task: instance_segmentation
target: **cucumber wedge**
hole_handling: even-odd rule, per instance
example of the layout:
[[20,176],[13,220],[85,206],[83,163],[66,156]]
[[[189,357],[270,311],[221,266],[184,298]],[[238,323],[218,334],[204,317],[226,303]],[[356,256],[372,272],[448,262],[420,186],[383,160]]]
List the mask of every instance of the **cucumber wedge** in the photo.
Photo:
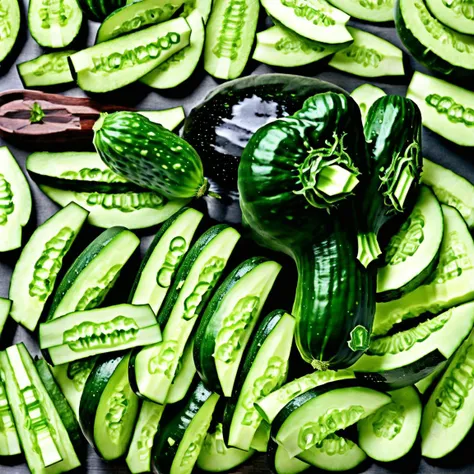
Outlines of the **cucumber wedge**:
[[28,329],[34,331],[47,302],[54,289],[57,276],[61,269],[63,260],[79,233],[88,215],[87,211],[74,203],[70,204],[55,214],[35,230],[27,244],[24,248],[15,266],[10,283],[9,296],[14,302],[11,312],[11,316],[14,320]]
[[474,15],[471,3],[460,0],[427,0],[427,5],[430,11],[440,22],[456,31],[470,35],[474,35]]
[[307,39],[327,44],[340,44],[347,43],[352,41],[352,37],[349,31],[345,26],[348,21],[350,16],[334,7],[324,0],[262,0],[262,5],[266,10],[268,14],[286,27]]
[[193,340],[189,340],[185,348],[182,356],[180,360],[178,369],[170,388],[165,402],[170,405],[179,402],[185,398],[195,378],[196,372],[193,356],[193,350],[194,342]]
[[255,36],[259,14],[260,4],[259,0],[214,0],[212,11],[206,30],[204,65],[205,70],[214,77],[222,79],[234,79],[241,75],[246,65],[251,52]]
[[330,0],[330,3],[339,9],[343,11],[352,17],[369,22],[376,23],[394,21],[394,0]]
[[[474,138],[471,132],[474,121],[474,92],[465,89],[442,80],[415,71],[408,88],[407,97],[413,100],[418,106],[422,114],[423,125],[450,141],[462,146],[474,146]],[[474,43],[472,49],[474,50]]]
[[11,300],[4,298],[0,298],[0,338],[1,336],[4,328],[8,317],[10,313],[12,305],[13,302]]
[[250,444],[250,449],[259,452],[266,453],[268,449],[268,445],[271,438],[271,425],[264,420],[262,420],[259,425],[252,440]]
[[28,222],[31,214],[32,204],[30,189],[27,181],[16,160],[7,147],[0,147],[0,253],[17,249],[21,246],[22,240],[22,229]]
[[11,406],[6,392],[5,381],[5,373],[2,367],[2,363],[4,363],[4,356],[0,351],[0,408],[2,419],[2,424],[0,428],[0,456],[14,456],[21,453],[21,447],[20,442],[16,428]]
[[306,41],[300,36],[295,34],[290,30],[279,25],[277,25],[256,34],[257,42],[253,55],[253,59],[269,65],[281,67],[296,67],[306,65],[317,61],[332,54],[341,48],[337,46],[318,44],[310,41]]
[[285,449],[272,440],[269,442],[269,448],[267,454],[267,460],[272,471],[276,474],[298,474],[307,471],[311,467],[310,464],[306,463],[295,457],[291,458],[288,454]]
[[70,55],[77,51],[67,50],[42,55],[34,59],[21,63],[17,65],[18,72],[25,88],[32,87],[50,86],[70,83],[74,81],[70,71],[67,59]]
[[147,28],[143,30],[90,47],[69,57],[70,65],[77,83],[83,90],[91,92],[106,92],[118,89],[135,81],[155,68],[188,45],[191,31],[185,19],[179,18]]
[[169,20],[174,14],[183,4],[185,0],[143,0],[143,1],[131,3],[111,13],[102,23],[97,33],[96,44],[98,44],[133,32],[140,29]]
[[235,382],[244,351],[250,340],[253,330],[257,323],[264,304],[281,269],[280,264],[256,256],[244,262],[235,269],[231,273],[218,289],[209,304],[196,333],[194,349],[194,361],[198,372],[204,383],[218,393],[223,393],[225,397],[230,397],[233,392]]
[[410,215],[401,228],[391,239],[385,251],[385,265],[379,268],[377,278],[377,301],[387,301],[398,298],[416,288],[426,280],[437,266],[443,237],[443,213],[439,202],[433,192],[427,186],[422,186],[416,203]]
[[392,398],[392,402],[380,409],[371,416],[358,423],[359,443],[361,447],[372,459],[383,462],[391,462],[401,458],[411,450],[416,441],[421,422],[422,406],[419,395],[416,389],[411,386],[388,393]]
[[384,91],[378,87],[374,86],[370,84],[363,84],[352,91],[351,96],[357,103],[360,109],[363,123],[365,123],[368,112],[373,103],[378,99],[386,95]]
[[186,19],[191,29],[191,37],[189,46],[183,49],[174,55],[155,69],[140,79],[141,82],[153,88],[160,89],[167,89],[175,87],[187,80],[192,75],[200,60],[204,47],[205,33],[203,20],[198,10],[196,8]]
[[359,76],[366,77],[397,76],[402,76],[405,74],[403,62],[403,56],[402,51],[391,43],[377,36],[357,28],[346,27],[355,41],[347,48],[336,53],[329,62],[329,65],[338,70]]
[[0,30],[2,33],[0,36],[0,63],[5,59],[12,50],[15,44],[20,28],[21,21],[20,10],[18,0],[3,0],[0,9],[0,18],[2,18],[0,25]]

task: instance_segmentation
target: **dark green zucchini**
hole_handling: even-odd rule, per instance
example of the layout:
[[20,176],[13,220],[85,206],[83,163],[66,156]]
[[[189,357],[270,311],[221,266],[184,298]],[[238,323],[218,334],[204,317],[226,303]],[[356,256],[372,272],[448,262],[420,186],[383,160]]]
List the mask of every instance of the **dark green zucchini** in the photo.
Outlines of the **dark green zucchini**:
[[101,158],[113,171],[139,186],[151,189],[170,199],[200,197],[206,194],[208,186],[207,181],[204,177],[202,163],[198,154],[188,143],[170,131],[139,114],[131,112],[118,112],[108,115],[102,115],[94,126],[94,144]]

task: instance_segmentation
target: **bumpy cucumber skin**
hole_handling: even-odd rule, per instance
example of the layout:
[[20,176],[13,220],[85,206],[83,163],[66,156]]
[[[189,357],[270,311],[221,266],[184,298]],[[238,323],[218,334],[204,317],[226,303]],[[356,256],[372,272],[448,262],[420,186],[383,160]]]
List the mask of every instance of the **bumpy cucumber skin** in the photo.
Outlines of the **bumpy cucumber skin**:
[[207,181],[204,177],[201,159],[193,147],[178,136],[140,114],[131,112],[117,112],[112,114],[103,116],[103,122],[96,127],[94,139],[94,144],[100,156],[106,165],[119,175],[142,187],[151,189],[170,199],[201,197],[207,190]]

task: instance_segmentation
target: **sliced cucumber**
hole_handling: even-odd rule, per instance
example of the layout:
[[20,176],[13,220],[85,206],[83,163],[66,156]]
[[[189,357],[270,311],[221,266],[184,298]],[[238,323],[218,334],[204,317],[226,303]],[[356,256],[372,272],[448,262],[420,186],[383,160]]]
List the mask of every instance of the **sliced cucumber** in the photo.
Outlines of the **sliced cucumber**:
[[188,203],[187,199],[180,199],[169,201],[157,193],[151,192],[108,194],[95,192],[85,193],[63,190],[40,184],[40,189],[53,201],[63,207],[74,201],[89,212],[88,222],[95,227],[106,228],[123,225],[133,229],[149,228],[163,222]]
[[270,441],[270,445],[267,457],[268,463],[275,474],[298,474],[307,470],[311,467],[310,464],[306,463],[295,457],[291,458],[288,454],[285,449],[273,441]]
[[383,462],[391,462],[399,459],[408,453],[415,443],[421,422],[422,406],[417,390],[411,386],[389,393],[393,401],[380,409],[371,416],[358,423],[359,443],[361,447],[372,459]]
[[352,91],[351,96],[356,102],[360,109],[362,121],[365,122],[368,112],[373,103],[378,99],[386,95],[384,91],[378,87],[374,86],[370,84],[363,84]]
[[218,423],[214,432],[207,434],[205,439],[197,461],[197,466],[201,469],[208,472],[226,473],[236,468],[251,458],[255,451],[252,450],[246,451],[226,446],[223,436],[222,424]]
[[142,405],[134,431],[133,437],[127,454],[126,463],[132,474],[136,474],[147,473],[151,471],[151,452],[154,438],[158,430],[159,424],[166,406],[145,401]]
[[446,367],[446,362],[439,365],[435,370],[426,377],[425,377],[415,384],[416,388],[421,395],[423,395],[428,392],[428,391],[433,384],[442,375],[443,371]]
[[220,277],[235,246],[240,238],[240,234],[232,228],[225,225],[217,225],[205,232],[185,257],[158,317],[159,324],[164,327],[162,343],[147,347],[135,354],[132,360],[131,374],[133,383],[142,397],[161,404],[165,403],[180,360],[188,340],[199,317]]
[[29,87],[50,86],[69,83],[73,82],[73,78],[70,71],[67,58],[77,51],[67,50],[42,55],[34,59],[21,63],[17,65],[18,72],[25,88]]
[[437,314],[446,309],[474,299],[474,290],[472,283],[474,276],[474,242],[464,221],[458,211],[446,205],[442,205],[444,225],[443,238],[438,266],[425,284],[396,300],[377,304],[373,330],[373,334],[378,336],[385,334],[397,324],[405,320],[415,318],[425,313]]
[[196,374],[196,370],[193,357],[193,347],[194,343],[193,340],[189,340],[185,347],[183,354],[180,360],[178,369],[170,388],[167,396],[166,403],[170,405],[178,402],[184,399],[192,384]]
[[203,51],[205,36],[205,32],[203,20],[198,10],[196,8],[186,19],[191,29],[191,37],[189,46],[183,49],[174,55],[155,69],[140,79],[141,82],[153,88],[160,89],[167,89],[176,87],[189,79],[195,70],[200,60]]
[[308,39],[326,44],[340,44],[347,43],[352,41],[352,37],[346,26],[350,16],[334,7],[324,0],[262,0],[262,5],[266,10],[268,14],[286,27],[292,30],[296,33]]
[[33,38],[40,46],[50,48],[63,48],[69,46],[78,35],[81,28],[83,17],[83,13],[76,0],[53,0],[49,1],[39,0],[30,0],[28,11],[28,28],[30,33]]
[[379,268],[377,278],[377,301],[387,301],[398,298],[415,289],[427,279],[438,264],[441,245],[443,238],[443,213],[439,202],[433,192],[425,186],[422,185],[418,199],[410,215],[396,235],[393,236],[385,250],[385,265]]
[[427,6],[432,14],[443,24],[461,33],[472,35],[474,35],[474,14],[471,3],[460,0],[427,0]]
[[395,18],[398,35],[408,50],[415,59],[430,69],[446,75],[471,77],[474,69],[474,37],[459,33],[443,25],[431,14],[423,0],[398,0],[395,12]]
[[81,465],[70,439],[53,402],[47,392],[36,370],[32,359],[23,343],[17,345],[8,347],[5,352],[0,354],[2,367],[5,375],[5,384],[16,426],[26,460],[31,471],[37,474],[57,474],[69,471]]
[[422,453],[425,457],[437,459],[445,456],[454,450],[465,437],[471,429],[474,416],[474,385],[472,381],[474,376],[474,330],[457,352],[440,381],[438,383],[424,409],[421,429],[422,443]]
[[295,34],[290,30],[278,25],[276,25],[266,30],[258,33],[256,47],[253,54],[253,59],[269,65],[281,67],[296,67],[306,65],[317,61],[339,50],[338,46],[325,45],[303,40],[302,37]]
[[63,261],[80,231],[88,215],[87,211],[74,203],[70,204],[55,214],[35,230],[27,244],[24,248],[15,266],[10,283],[9,296],[14,302],[11,312],[11,316],[14,320],[28,329],[34,331],[49,297],[53,291],[57,276],[61,269]]
[[173,130],[177,128],[185,119],[185,114],[184,110],[182,106],[178,106],[172,108],[159,110],[155,111],[139,111],[140,114],[146,117],[153,122],[160,124],[169,130]]
[[89,442],[103,459],[110,461],[120,458],[126,453],[132,436],[139,408],[139,400],[132,390],[128,382],[128,366],[130,354],[125,355],[109,356],[100,359],[88,378],[81,400],[80,409],[80,421],[83,432]]
[[350,440],[339,436],[335,434],[331,434],[315,446],[301,453],[298,458],[314,467],[328,471],[335,471],[339,472],[354,469],[367,459],[366,453]]
[[353,17],[358,19],[376,23],[394,21],[394,0],[330,0],[331,4]]
[[254,450],[258,452],[266,453],[268,449],[268,445],[271,437],[271,425],[264,420],[262,420],[259,425],[252,440],[250,444],[250,450]]
[[179,7],[183,6],[184,0],[143,0],[143,1],[131,3],[111,13],[102,23],[97,33],[96,44],[122,36],[155,24],[164,22],[170,19]]
[[324,371],[316,371],[287,383],[277,390],[256,402],[255,406],[265,421],[272,423],[280,411],[291,401],[298,396],[312,389],[334,381],[349,379],[354,379],[354,372],[347,370],[336,371],[330,370]]
[[0,297],[0,338],[11,310],[12,304],[12,300]]
[[213,0],[185,0],[183,16],[187,16],[196,9],[198,10],[205,24],[207,23],[212,9],[213,4]]
[[259,0],[214,0],[212,11],[206,30],[204,65],[205,70],[214,77],[222,79],[234,79],[241,75],[246,65],[252,49],[258,21],[260,4]]
[[466,179],[448,169],[425,158],[423,162],[422,182],[431,187],[439,201],[457,209],[471,229],[474,228],[474,185]]
[[295,321],[293,317],[280,310],[276,310],[263,319],[254,336],[251,344],[245,356],[244,362],[235,385],[233,397],[227,403],[224,414],[224,430],[227,434],[226,445],[247,451],[250,449],[254,437],[262,421],[262,417],[254,406],[257,401],[281,386],[286,379],[288,368],[288,362],[293,340],[295,325]]
[[143,30],[90,47],[69,57],[70,65],[78,85],[84,90],[91,92],[106,92],[118,89],[135,81],[155,68],[188,45],[191,31],[185,19],[178,18],[148,28]]
[[27,181],[16,160],[7,147],[0,147],[0,252],[4,252],[17,249],[21,246],[22,233],[22,229],[28,222],[31,214],[32,204],[30,189]]
[[0,63],[5,59],[12,50],[15,44],[20,28],[21,21],[20,10],[18,0],[3,0],[0,9],[0,32],[1,30],[0,39]]
[[280,446],[286,449],[290,457],[298,456],[317,445],[331,434],[348,427],[369,416],[383,406],[387,405],[391,400],[390,396],[372,389],[358,386],[354,381],[347,380],[345,381],[333,382],[324,386],[310,390],[294,399],[280,412],[272,426],[274,438]]
[[242,357],[269,293],[281,269],[278,263],[257,257],[243,262],[229,275],[216,292],[208,306],[196,333],[194,349],[194,361],[198,372],[207,387],[211,387],[214,391],[223,393],[225,397],[230,397],[233,392],[235,382]]
[[405,74],[403,62],[403,56],[402,51],[391,43],[377,36],[357,28],[347,27],[354,40],[354,42],[347,48],[336,53],[329,62],[329,65],[339,70],[359,76],[366,77],[397,76],[402,76]]
[[124,304],[104,308],[73,312],[61,317],[52,319],[40,325],[39,332],[39,343],[42,350],[47,349],[53,366],[63,364],[105,353],[134,348],[134,347],[155,344],[161,340],[161,332],[154,313],[149,305],[136,306]]
[[0,427],[0,456],[14,456],[21,453],[21,447],[20,442],[16,428],[11,406],[7,394],[5,386],[5,374],[1,364],[4,363],[4,355],[0,351],[0,410],[2,423]]
[[365,380],[386,389],[397,389],[414,384],[430,374],[441,364],[450,358],[468,335],[474,324],[474,303],[468,303],[451,309],[411,329],[373,340],[369,348],[368,353],[363,355],[356,364],[351,367],[359,379]]
[[[409,85],[407,96],[417,104],[422,113],[423,125],[450,141],[463,146],[474,146],[474,139],[471,132],[474,122],[474,92],[465,89],[437,78],[426,75],[419,72],[415,72]],[[474,53],[474,43],[472,49]]]
[[186,404],[158,433],[153,447],[152,464],[154,472],[165,472],[171,474],[191,474],[196,463],[212,420],[214,410],[219,399],[218,395],[207,390],[200,382]]

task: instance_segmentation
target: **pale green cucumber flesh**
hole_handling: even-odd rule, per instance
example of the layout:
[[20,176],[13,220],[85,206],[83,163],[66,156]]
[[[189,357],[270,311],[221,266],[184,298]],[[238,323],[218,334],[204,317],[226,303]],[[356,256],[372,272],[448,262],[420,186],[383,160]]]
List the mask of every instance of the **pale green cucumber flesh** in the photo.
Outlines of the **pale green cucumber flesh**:
[[377,0],[330,0],[331,4],[353,17],[358,19],[376,23],[394,21],[394,0],[385,0],[381,1]]
[[191,386],[195,376],[196,372],[193,355],[193,340],[191,340],[187,343],[180,361],[180,367],[175,376],[167,395],[166,404],[174,404],[184,399]]
[[276,474],[298,474],[307,470],[311,467],[311,465],[295,457],[291,458],[283,447],[277,446],[274,456],[273,465],[274,463],[274,469]]
[[427,0],[426,3],[430,11],[440,22],[456,31],[474,36],[474,18],[472,12],[472,6],[469,2],[442,0]]
[[1,7],[2,16],[6,21],[9,26],[5,31],[6,34],[2,35],[0,42],[0,63],[5,59],[12,50],[15,44],[20,28],[21,18],[18,0],[7,0],[2,2],[2,9]]
[[[0,407],[2,415],[2,426],[0,429],[0,456],[13,456],[21,453],[21,447],[17,432],[13,415],[9,400],[6,391],[5,385],[3,381],[5,378],[5,374],[2,368],[2,356],[0,353]],[[0,299],[0,312],[4,311],[4,302],[9,300]]]
[[356,102],[360,109],[362,121],[365,122],[368,112],[373,103],[378,99],[386,95],[384,91],[378,87],[374,86],[370,84],[363,84],[352,91],[351,96]]
[[11,309],[12,305],[12,300],[4,298],[0,298],[0,337],[5,326],[7,319],[10,314]]
[[172,108],[154,111],[139,111],[140,114],[148,118],[153,122],[160,124],[169,130],[174,130],[183,122],[185,118],[185,114],[184,110],[182,106],[178,106]]
[[266,422],[263,418],[259,425],[251,442],[250,446],[250,450],[254,450],[257,452],[267,453],[269,443],[271,436],[271,425]]

